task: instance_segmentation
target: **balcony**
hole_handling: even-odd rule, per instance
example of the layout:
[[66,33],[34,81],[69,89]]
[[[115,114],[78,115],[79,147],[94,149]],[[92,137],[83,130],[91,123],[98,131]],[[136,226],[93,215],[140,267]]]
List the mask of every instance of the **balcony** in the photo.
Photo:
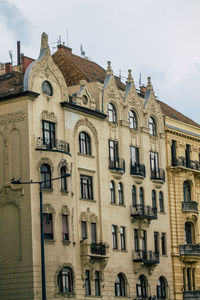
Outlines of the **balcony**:
[[194,290],[192,291],[184,291],[183,294],[183,300],[187,300],[200,299],[200,290]]
[[146,175],[145,169],[145,165],[141,164],[139,164],[131,162],[130,165],[130,174],[136,176],[140,176],[144,178]]
[[106,247],[104,243],[87,243],[85,239],[84,241],[81,241],[81,256],[85,256],[92,257],[98,259],[103,259],[107,258],[106,253]]
[[149,265],[158,264],[160,262],[159,257],[159,252],[155,252],[151,250],[145,250],[147,251],[141,250],[137,250],[139,251],[133,251],[133,262],[141,262],[145,264],[145,265]]
[[188,168],[194,170],[200,171],[200,162],[198,161],[188,160],[187,161],[185,157],[179,157],[175,159],[172,162],[172,166],[175,166]]
[[46,151],[59,152],[67,154],[70,154],[70,147],[69,143],[66,142],[62,140],[54,140],[44,139],[40,137],[38,137],[36,143],[36,150],[41,151]]
[[157,181],[163,181],[164,183],[165,179],[165,173],[164,169],[158,168],[159,169],[151,170],[150,171],[151,176],[150,174],[150,176],[152,180],[157,180],[155,181],[159,180]]
[[182,211],[185,212],[194,212],[198,213],[198,203],[194,201],[186,201],[182,202]]
[[185,244],[183,245],[179,245],[179,249],[181,257],[182,256],[199,256],[200,259],[200,244]]
[[131,206],[131,217],[134,219],[139,219],[156,220],[157,218],[157,209],[149,206],[145,206],[140,204],[135,205],[137,206]]
[[125,163],[124,159],[118,158],[117,160],[113,160],[109,159],[109,168],[110,170],[119,172],[124,173],[125,171]]

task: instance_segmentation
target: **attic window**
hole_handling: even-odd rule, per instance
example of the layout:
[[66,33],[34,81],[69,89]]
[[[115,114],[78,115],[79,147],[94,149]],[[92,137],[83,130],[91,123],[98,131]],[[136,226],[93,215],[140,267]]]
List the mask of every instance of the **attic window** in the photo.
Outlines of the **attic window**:
[[42,86],[42,92],[47,95],[50,96],[52,96],[53,92],[52,86],[50,82],[48,81],[43,81]]
[[88,98],[85,94],[83,97],[83,104],[87,104],[88,102]]

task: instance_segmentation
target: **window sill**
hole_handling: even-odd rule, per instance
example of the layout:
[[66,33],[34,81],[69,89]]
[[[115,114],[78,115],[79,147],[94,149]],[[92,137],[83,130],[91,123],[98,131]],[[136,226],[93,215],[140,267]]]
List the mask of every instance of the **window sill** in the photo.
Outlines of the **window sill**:
[[161,214],[166,215],[166,212],[158,212]]
[[119,204],[119,207],[126,207],[126,205],[124,204]]
[[55,296],[55,298],[61,298],[59,297],[66,298],[75,298],[75,294],[69,293],[57,293]]
[[70,245],[71,241],[67,240],[62,240],[63,245],[67,246]]
[[93,203],[96,203],[96,200],[83,198],[79,198],[79,200],[86,201]]
[[87,154],[82,154],[84,153],[77,152],[77,155],[90,158],[94,159],[95,157],[95,156]]
[[118,206],[118,204],[113,202],[114,203],[111,202],[110,204],[114,206]]
[[56,242],[56,240],[54,239],[44,239],[45,244],[46,243],[51,243],[49,244],[53,243],[52,244]]
[[94,295],[84,295],[86,299],[87,297],[90,298],[102,298],[101,294],[100,296]]
[[43,192],[48,193],[49,193],[53,192],[53,188],[42,188],[42,192],[45,193]]
[[61,190],[63,189],[60,190],[61,194],[65,195],[69,193],[69,191],[67,190]]
[[122,253],[128,253],[128,250],[124,249],[125,250],[121,250]]
[[120,252],[120,250],[118,249],[113,249],[114,252]]

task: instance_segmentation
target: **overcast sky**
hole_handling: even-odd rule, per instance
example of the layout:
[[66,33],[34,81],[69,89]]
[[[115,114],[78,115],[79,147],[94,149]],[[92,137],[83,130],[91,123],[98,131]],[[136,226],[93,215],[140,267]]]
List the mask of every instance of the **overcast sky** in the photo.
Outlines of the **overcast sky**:
[[22,52],[27,56],[37,58],[39,53],[41,32],[46,32],[49,36],[50,47],[55,46],[60,34],[62,40],[72,48],[73,53],[80,55],[80,43],[88,57],[105,68],[109,59],[115,74],[119,76],[119,69],[122,76],[127,77],[127,70],[132,69],[134,78],[137,83],[141,72],[142,83],[146,83],[147,76],[151,76],[155,92],[160,99],[199,123],[200,123],[200,16],[200,0],[194,0],[86,0],[10,0],[0,0],[0,63],[9,61],[9,50],[12,50],[14,61],[16,61],[16,46],[17,40],[21,41]]

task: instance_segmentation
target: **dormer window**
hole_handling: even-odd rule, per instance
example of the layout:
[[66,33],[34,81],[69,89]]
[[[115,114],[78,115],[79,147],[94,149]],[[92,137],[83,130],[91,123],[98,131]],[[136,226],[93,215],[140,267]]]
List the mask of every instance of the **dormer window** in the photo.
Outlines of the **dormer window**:
[[83,100],[83,104],[85,104],[85,106],[88,102],[88,98],[85,94],[82,98]]
[[136,131],[137,127],[137,118],[135,113],[132,109],[130,112],[129,110],[129,119],[130,127],[131,129],[135,129]]
[[52,96],[53,95],[53,91],[52,86],[49,81],[43,81],[42,86],[42,92],[47,95],[50,96]]
[[114,105],[110,103],[108,105],[108,112],[109,122],[113,123],[117,123],[116,113],[116,109]]
[[156,123],[154,118],[153,117],[149,117],[148,122],[149,133],[152,135],[156,136]]

